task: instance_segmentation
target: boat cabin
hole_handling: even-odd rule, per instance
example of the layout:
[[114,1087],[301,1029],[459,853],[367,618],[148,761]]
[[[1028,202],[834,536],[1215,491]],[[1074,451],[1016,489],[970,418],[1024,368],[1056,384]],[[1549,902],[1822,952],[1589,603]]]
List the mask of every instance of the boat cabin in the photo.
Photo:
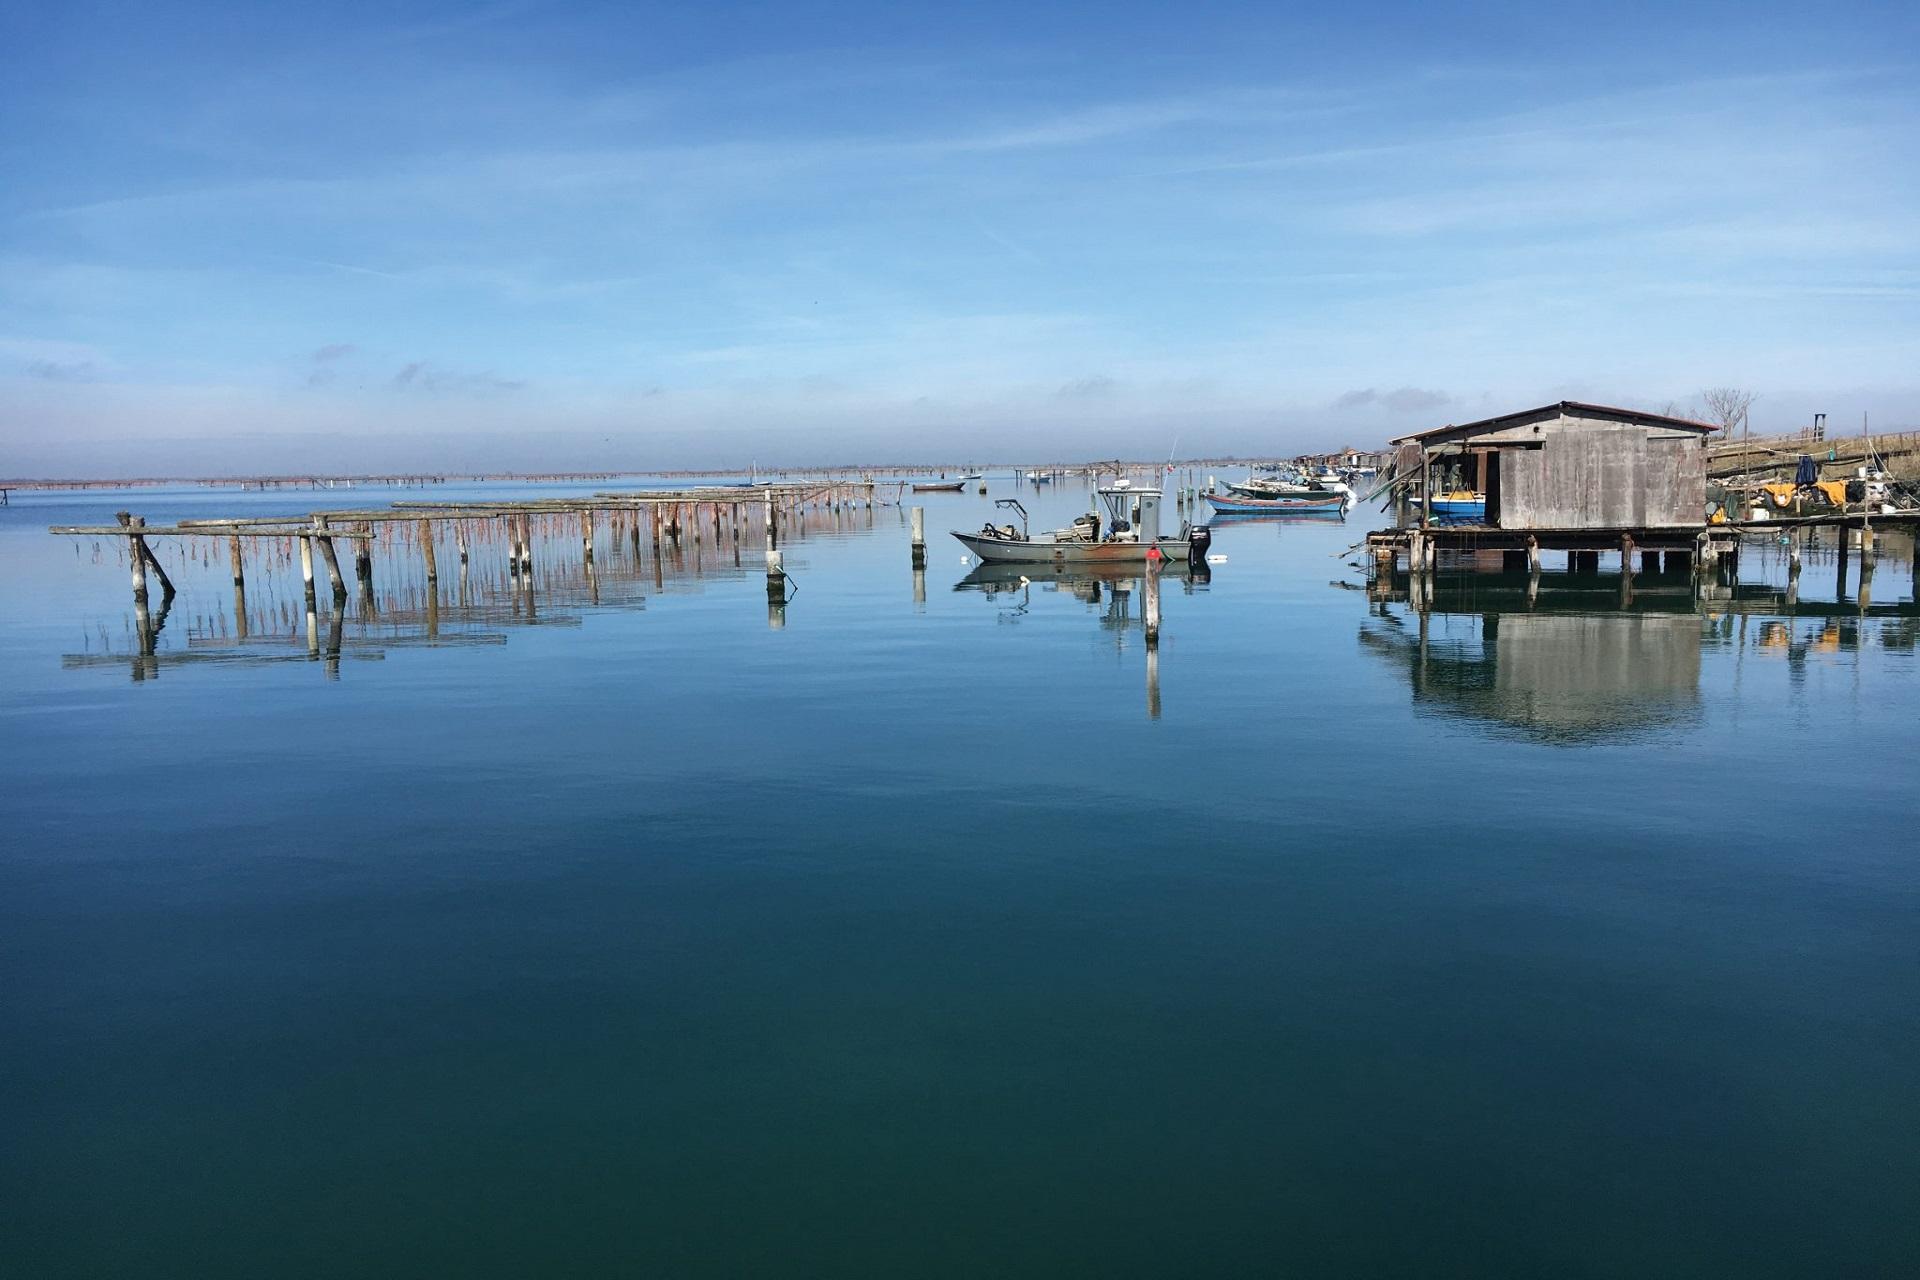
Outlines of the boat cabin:
[[1136,488],[1124,481],[1114,485],[1101,487],[1095,491],[1105,513],[1105,534],[1110,540],[1117,537],[1132,541],[1153,542],[1161,538],[1160,510],[1162,495],[1159,489]]
[[1521,531],[1652,530],[1702,527],[1706,508],[1706,441],[1714,426],[1673,416],[1562,400],[1554,404],[1459,425],[1449,425],[1395,440],[1394,484],[1400,528],[1444,524]]

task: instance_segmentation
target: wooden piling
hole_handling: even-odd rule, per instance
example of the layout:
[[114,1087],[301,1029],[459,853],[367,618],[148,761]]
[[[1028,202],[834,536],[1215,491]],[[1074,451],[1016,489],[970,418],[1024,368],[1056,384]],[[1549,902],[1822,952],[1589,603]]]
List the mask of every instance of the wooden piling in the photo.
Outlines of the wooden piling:
[[430,586],[437,583],[437,567],[435,554],[433,525],[431,519],[420,519],[417,527],[425,564],[427,581]]
[[241,540],[237,534],[230,534],[228,540],[232,585],[239,591],[244,591],[244,577]]
[[1160,574],[1163,557],[1158,548],[1150,546],[1146,556],[1144,613],[1146,642],[1150,651],[1158,647],[1161,612]]
[[467,565],[469,560],[469,552],[468,537],[465,520],[454,520],[453,524],[455,533],[459,562],[463,567]]
[[[148,590],[146,572],[146,558],[136,544],[138,539],[129,535],[126,545],[131,571],[131,583],[134,597],[137,605],[144,607],[148,599]],[[122,526],[132,527],[132,518],[129,513],[122,512],[117,515]]]
[[1527,568],[1529,573],[1537,575],[1541,570],[1539,545],[1536,536],[1528,533],[1526,541]]
[[922,570],[925,566],[926,556],[924,507],[914,506],[910,511],[911,527],[911,561],[914,568]]
[[592,568],[594,561],[594,517],[592,509],[581,511],[583,559],[586,566]]
[[337,602],[344,601],[347,594],[342,574],[338,563],[336,550],[332,538],[323,531],[328,527],[325,517],[316,517],[314,522],[316,531],[313,539],[318,543],[329,578],[332,597]]
[[312,544],[310,536],[302,535],[298,538],[302,574],[304,601],[310,618],[316,608],[316,599]]
[[784,603],[786,588],[786,580],[783,567],[783,553],[775,548],[769,548],[766,553],[766,588],[769,599]]

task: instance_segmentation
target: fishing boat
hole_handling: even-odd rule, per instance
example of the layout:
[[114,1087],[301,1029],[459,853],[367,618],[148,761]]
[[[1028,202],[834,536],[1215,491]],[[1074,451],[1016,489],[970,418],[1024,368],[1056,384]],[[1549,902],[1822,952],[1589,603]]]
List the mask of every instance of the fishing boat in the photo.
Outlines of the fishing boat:
[[1253,499],[1315,498],[1331,493],[1344,498],[1350,495],[1350,489],[1342,482],[1323,483],[1315,479],[1302,477],[1255,476],[1239,482],[1227,481],[1227,488],[1232,495]]
[[1282,497],[1250,497],[1239,494],[1222,495],[1207,494],[1206,499],[1216,512],[1223,514],[1247,514],[1281,512],[1310,512],[1343,513],[1347,502],[1347,495],[1334,491],[1301,489]]
[[913,492],[959,492],[964,490],[965,480],[955,480],[923,483],[914,483],[910,486]]
[[1036,485],[1052,483],[1053,478],[1052,473],[1040,471],[1029,471],[1026,477],[1029,483]]
[[983,564],[1010,563],[1143,563],[1155,548],[1166,561],[1203,562],[1212,537],[1208,526],[1184,524],[1178,536],[1162,536],[1160,529],[1161,492],[1156,489],[1108,486],[1095,491],[1106,515],[1096,511],[1079,517],[1069,527],[1033,536],[1027,529],[1027,512],[1017,499],[998,499],[995,506],[1019,511],[1022,526],[988,524],[976,533],[952,532]]
[[1486,516],[1486,494],[1469,491],[1454,491],[1435,495],[1431,504],[1431,514],[1436,519],[1463,523],[1482,522]]

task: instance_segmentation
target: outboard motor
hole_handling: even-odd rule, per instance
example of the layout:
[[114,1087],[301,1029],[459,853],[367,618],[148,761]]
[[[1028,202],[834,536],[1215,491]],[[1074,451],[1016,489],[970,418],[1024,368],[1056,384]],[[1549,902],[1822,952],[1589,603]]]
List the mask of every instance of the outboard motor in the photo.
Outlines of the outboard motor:
[[1209,526],[1202,524],[1191,527],[1189,531],[1189,545],[1188,562],[1190,567],[1198,568],[1205,565],[1207,554],[1211,544],[1211,532]]

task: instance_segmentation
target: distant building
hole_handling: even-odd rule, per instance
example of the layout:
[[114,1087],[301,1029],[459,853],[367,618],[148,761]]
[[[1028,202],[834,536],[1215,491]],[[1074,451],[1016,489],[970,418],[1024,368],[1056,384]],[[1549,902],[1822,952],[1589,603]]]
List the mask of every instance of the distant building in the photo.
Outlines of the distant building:
[[1449,494],[1471,515],[1451,523],[1515,531],[1624,531],[1698,529],[1706,522],[1706,438],[1716,427],[1683,418],[1571,401],[1562,402],[1464,424],[1450,425],[1397,439],[1394,474],[1403,496],[1401,525],[1422,522],[1408,504],[1415,494],[1444,511]]

